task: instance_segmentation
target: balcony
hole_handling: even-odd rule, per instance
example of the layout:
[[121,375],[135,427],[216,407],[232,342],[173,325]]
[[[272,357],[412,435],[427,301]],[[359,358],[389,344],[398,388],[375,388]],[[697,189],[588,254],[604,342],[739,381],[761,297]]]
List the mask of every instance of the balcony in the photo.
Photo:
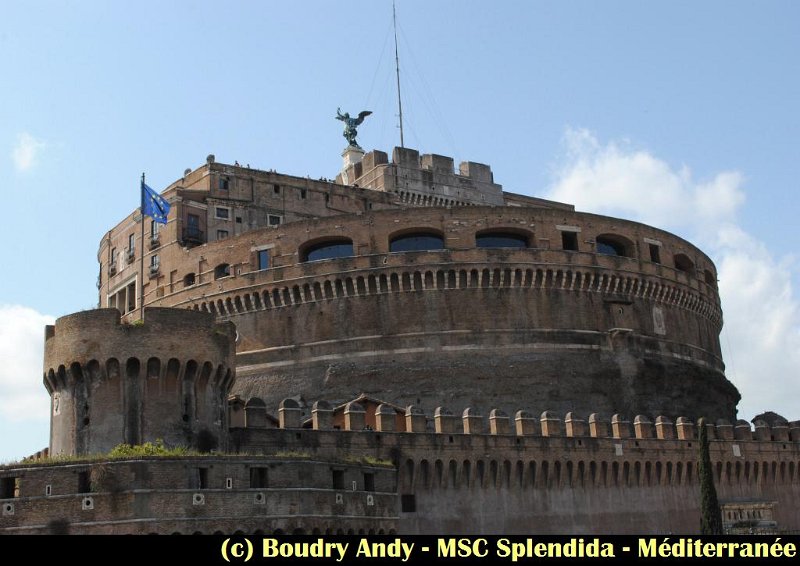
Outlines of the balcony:
[[152,278],[156,278],[159,276],[160,270],[160,265],[158,264],[154,264],[156,265],[151,265],[149,271],[149,276],[152,280]]
[[136,255],[135,253],[135,249],[129,249],[127,250],[126,251],[126,258],[128,263],[132,263],[134,260]]
[[205,237],[204,232],[196,228],[191,227],[183,228],[182,239],[185,244],[189,244],[196,245],[205,243]]

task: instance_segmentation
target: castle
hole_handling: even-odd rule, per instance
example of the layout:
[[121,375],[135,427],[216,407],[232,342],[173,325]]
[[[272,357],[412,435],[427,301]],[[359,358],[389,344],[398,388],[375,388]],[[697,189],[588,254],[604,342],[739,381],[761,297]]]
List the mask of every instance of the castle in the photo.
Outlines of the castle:
[[[687,533],[699,530],[697,418],[707,418],[715,479],[726,526],[731,532],[800,530],[800,422],[736,420],[737,390],[725,377],[719,341],[722,319],[715,265],[700,249],[672,234],[640,223],[575,211],[570,205],[503,191],[487,165],[420,153],[407,147],[366,153],[351,145],[336,180],[305,178],[215,162],[214,155],[161,192],[172,205],[165,227],[135,211],[104,235],[98,251],[100,309],[62,317],[46,330],[44,380],[51,397],[50,457],[0,467],[0,533]],[[170,446],[191,446],[198,455],[112,458],[102,455],[121,443],[136,445],[158,439]]]

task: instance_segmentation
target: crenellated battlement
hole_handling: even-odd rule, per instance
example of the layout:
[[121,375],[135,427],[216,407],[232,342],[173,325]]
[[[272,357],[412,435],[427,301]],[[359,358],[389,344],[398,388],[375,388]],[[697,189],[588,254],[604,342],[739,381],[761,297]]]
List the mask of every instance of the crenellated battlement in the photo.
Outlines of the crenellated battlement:
[[[411,405],[400,411],[392,404],[382,403],[373,408],[366,407],[356,400],[336,408],[326,401],[317,401],[311,406],[312,419],[305,419],[304,411],[295,399],[285,399],[279,406],[278,428],[289,429],[310,428],[314,430],[359,431],[390,433],[421,433],[477,435],[492,436],[548,437],[654,440],[694,440],[698,438],[698,424],[683,416],[673,419],[662,415],[652,419],[645,415],[636,415],[632,421],[622,414],[615,414],[608,418],[593,412],[586,419],[570,411],[563,418],[552,411],[544,411],[538,416],[526,410],[518,410],[512,417],[499,409],[490,410],[487,418],[473,408],[465,408],[459,417],[446,407],[437,407],[431,416],[426,415],[421,406]],[[709,439],[724,441],[789,442],[800,443],[800,421],[783,421],[771,427],[767,422],[760,420],[753,426],[745,420],[738,420],[733,424],[723,418],[706,425]],[[243,428],[250,428],[246,422],[260,423],[254,428],[264,428],[268,419],[265,405],[260,399],[254,398],[243,405],[248,416]],[[264,412],[263,417],[254,413]]]
[[337,182],[392,193],[404,204],[415,206],[461,206],[486,204],[499,205],[504,204],[502,186],[495,183],[490,166],[472,161],[461,162],[456,170],[453,157],[434,154],[420,154],[417,149],[396,147],[392,151],[392,159],[390,164],[387,153],[375,149],[354,163],[347,163],[345,168],[337,177]]
[[[234,354],[235,326],[228,322],[217,323],[213,315],[179,309],[146,307],[143,322],[131,324],[122,322],[120,312],[113,307],[79,312],[61,317],[45,328],[45,352],[44,359],[45,373],[58,371],[60,367],[68,368],[75,363],[86,365],[92,360],[104,362],[112,357],[120,360],[135,357],[143,363],[153,357],[167,361],[180,351],[180,358],[204,360],[211,355],[220,361]],[[57,383],[48,384],[46,379],[46,387],[58,387]]]

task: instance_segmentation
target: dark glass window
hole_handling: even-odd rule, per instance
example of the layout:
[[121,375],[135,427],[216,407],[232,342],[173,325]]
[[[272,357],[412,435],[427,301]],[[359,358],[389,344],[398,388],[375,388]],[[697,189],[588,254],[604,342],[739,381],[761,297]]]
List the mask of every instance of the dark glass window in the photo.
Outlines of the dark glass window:
[[344,470],[332,470],[332,481],[334,490],[344,490]]
[[617,245],[610,243],[597,241],[597,251],[602,254],[609,255],[623,255]]
[[92,491],[91,486],[91,482],[90,473],[87,471],[82,471],[78,473],[78,493],[89,493]]
[[478,248],[528,248],[528,238],[523,235],[511,233],[497,232],[492,233],[487,233],[476,235],[476,242]]
[[401,494],[401,511],[407,513],[416,512],[415,494]]
[[427,234],[413,233],[394,238],[390,243],[390,252],[397,252],[419,251],[444,249],[444,242],[442,237],[434,234]]
[[374,473],[364,473],[364,491],[375,491],[375,478]]
[[229,179],[227,178],[220,178],[219,181],[219,189],[222,190],[226,190],[226,192],[229,188]]
[[282,220],[281,216],[275,215],[268,215],[268,225],[271,226],[276,226],[281,224],[281,220]]
[[259,250],[257,258],[258,258],[258,270],[263,270],[269,268],[269,250]]
[[225,230],[217,230],[217,239],[220,240],[227,238],[229,235],[229,231]]
[[626,257],[630,255],[626,246],[621,240],[605,236],[598,236],[596,239],[597,253],[608,255],[612,255]]
[[691,272],[694,268],[694,262],[687,256],[683,254],[676,254],[674,257],[675,268],[681,271],[687,272]]
[[250,488],[267,488],[268,484],[268,469],[261,467],[255,467],[250,469]]
[[216,218],[221,219],[228,219],[229,217],[230,212],[228,208],[220,207],[216,207],[215,210],[215,214]]
[[566,251],[579,251],[577,233],[570,231],[561,231],[562,239],[562,249]]
[[197,468],[197,487],[200,489],[208,489],[208,468]]
[[352,241],[347,241],[329,241],[314,245],[307,248],[304,254],[303,261],[316,261],[336,258],[354,256]]
[[660,246],[653,244],[649,244],[650,258],[652,263],[661,263],[660,256]]

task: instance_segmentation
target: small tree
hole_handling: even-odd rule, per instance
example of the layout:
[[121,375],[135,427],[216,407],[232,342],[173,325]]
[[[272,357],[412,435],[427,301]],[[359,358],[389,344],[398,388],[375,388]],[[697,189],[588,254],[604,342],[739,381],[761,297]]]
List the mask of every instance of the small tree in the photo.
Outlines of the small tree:
[[701,495],[701,535],[714,535],[723,533],[721,512],[714,483],[712,466],[710,458],[709,442],[706,427],[705,419],[701,418],[698,422],[700,451],[699,471]]

